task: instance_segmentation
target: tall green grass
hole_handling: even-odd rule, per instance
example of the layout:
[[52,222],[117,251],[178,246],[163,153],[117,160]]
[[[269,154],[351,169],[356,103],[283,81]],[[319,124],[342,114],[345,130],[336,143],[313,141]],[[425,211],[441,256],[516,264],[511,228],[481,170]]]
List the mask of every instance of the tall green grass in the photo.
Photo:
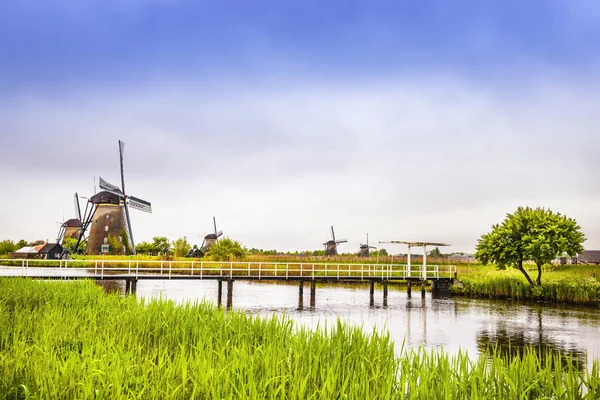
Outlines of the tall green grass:
[[[531,287],[519,271],[515,270],[501,271],[484,269],[481,273],[459,275],[460,285],[453,287],[455,293],[472,297],[495,298],[507,298],[519,300],[531,300],[558,303],[578,304],[596,306],[600,306],[600,282],[590,273],[571,273],[562,270],[550,271],[545,274],[541,286]],[[582,272],[589,272],[587,268],[582,268]]]
[[373,332],[366,334],[359,328],[338,323],[330,329],[309,330],[295,327],[286,317],[261,318],[240,312],[225,312],[206,303],[178,305],[164,300],[141,301],[135,298],[104,294],[93,282],[47,282],[10,278],[0,279],[0,399],[190,399],[445,399],[598,398],[600,394],[600,371],[596,361],[590,371],[582,370],[576,361],[552,362],[554,355],[542,359],[532,350],[505,360],[498,354],[472,359],[463,353],[451,357],[443,351],[401,350],[398,357],[388,334]]

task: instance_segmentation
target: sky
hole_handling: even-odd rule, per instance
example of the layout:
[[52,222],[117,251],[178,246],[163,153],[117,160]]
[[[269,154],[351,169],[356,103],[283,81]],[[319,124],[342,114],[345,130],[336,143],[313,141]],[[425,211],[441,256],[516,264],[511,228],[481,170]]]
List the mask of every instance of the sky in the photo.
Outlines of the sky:
[[4,195],[0,209],[0,239],[54,239],[61,221],[73,217],[73,193],[89,198],[99,177],[116,184],[120,182],[118,140],[125,141],[125,182],[129,194],[152,202],[153,214],[131,211],[135,243],[162,235],[174,240],[185,235],[192,244],[200,244],[216,216],[219,230],[249,247],[286,251],[321,249],[333,224],[337,237],[349,239],[338,251],[356,252],[368,232],[371,245],[384,246],[394,253],[407,252],[401,245],[378,245],[379,241],[401,240],[446,242],[453,245],[444,251],[473,252],[479,237],[519,206],[546,207],[576,219],[587,238],[586,249],[600,249],[600,46],[600,3],[593,0],[532,1],[343,1],[39,0],[5,0],[0,3],[0,186]]

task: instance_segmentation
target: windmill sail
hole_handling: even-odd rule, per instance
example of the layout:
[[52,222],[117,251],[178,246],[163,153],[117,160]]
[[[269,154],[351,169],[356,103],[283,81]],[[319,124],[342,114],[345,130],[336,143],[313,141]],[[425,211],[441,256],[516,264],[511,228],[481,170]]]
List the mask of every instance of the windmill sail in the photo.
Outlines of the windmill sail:
[[124,174],[123,160],[125,143],[119,140],[118,142],[119,144],[120,165],[121,180],[122,186],[122,192],[125,193]]
[[81,216],[81,212],[78,195],[79,194],[75,193],[74,198],[75,216],[80,222],[82,218]]
[[110,183],[109,183],[103,179],[104,178],[99,177],[99,187],[104,190],[115,192],[122,195],[123,193],[119,187]]
[[129,207],[145,212],[150,213],[152,213],[151,203],[141,199],[132,196],[128,196],[128,203]]

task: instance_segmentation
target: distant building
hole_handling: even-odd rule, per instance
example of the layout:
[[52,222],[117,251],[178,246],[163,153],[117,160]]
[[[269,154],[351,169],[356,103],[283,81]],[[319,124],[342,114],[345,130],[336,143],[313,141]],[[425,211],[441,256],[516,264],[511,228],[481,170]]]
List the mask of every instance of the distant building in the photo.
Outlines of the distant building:
[[25,259],[60,259],[63,252],[63,247],[56,243],[46,243],[35,246],[27,246],[9,254],[10,258]]
[[596,264],[596,265],[600,264],[600,250],[584,250],[583,253],[577,255],[577,262],[581,263],[592,264]]

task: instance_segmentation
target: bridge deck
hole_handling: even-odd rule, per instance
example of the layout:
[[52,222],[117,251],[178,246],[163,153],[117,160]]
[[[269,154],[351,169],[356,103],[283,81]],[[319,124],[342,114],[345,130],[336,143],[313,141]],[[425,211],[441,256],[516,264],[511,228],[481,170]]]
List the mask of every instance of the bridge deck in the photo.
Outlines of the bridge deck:
[[452,279],[456,270],[454,265],[428,265],[425,269],[421,266],[410,266],[398,264],[353,264],[331,263],[287,263],[241,262],[176,261],[97,260],[3,260],[3,262],[10,262],[14,265],[0,267],[0,276],[18,276],[42,278],[91,279],[213,279],[262,280],[439,280]]

